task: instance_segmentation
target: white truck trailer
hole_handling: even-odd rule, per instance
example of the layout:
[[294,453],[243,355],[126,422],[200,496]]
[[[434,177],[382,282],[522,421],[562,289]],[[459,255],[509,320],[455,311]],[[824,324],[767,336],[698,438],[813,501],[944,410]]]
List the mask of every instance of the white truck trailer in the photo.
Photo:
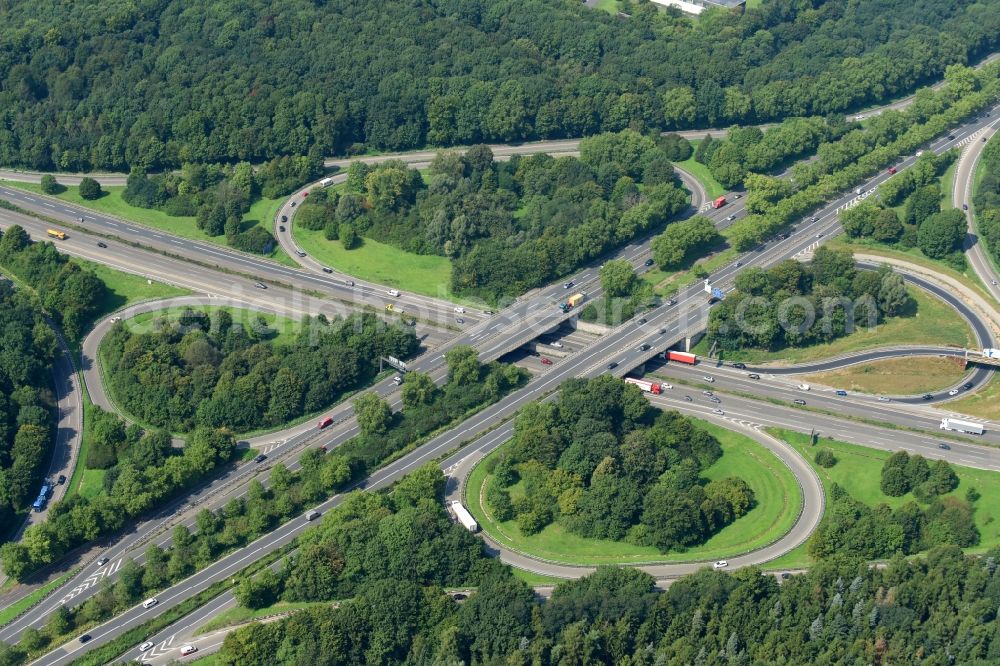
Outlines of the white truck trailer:
[[967,434],[982,435],[984,432],[983,424],[951,418],[943,418],[940,424],[940,428],[944,430],[961,432]]
[[458,501],[453,501],[451,504],[451,509],[459,523],[463,525],[468,530],[473,533],[477,532],[479,528],[478,524],[469,511]]

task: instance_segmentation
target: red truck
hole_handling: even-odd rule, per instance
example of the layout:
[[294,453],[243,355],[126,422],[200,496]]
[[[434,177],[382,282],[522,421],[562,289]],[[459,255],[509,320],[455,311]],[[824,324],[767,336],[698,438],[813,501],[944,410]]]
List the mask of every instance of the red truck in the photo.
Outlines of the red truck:
[[696,364],[697,358],[695,354],[677,351],[666,351],[666,360],[680,362],[692,365]]
[[632,384],[640,388],[642,391],[658,395],[662,393],[662,387],[659,383],[647,381],[641,379],[626,377],[624,381],[629,384]]
[[713,201],[712,206],[715,209],[719,209],[727,203],[727,200],[725,196],[721,196]]
[[319,420],[317,425],[319,429],[323,429],[331,425],[332,425],[333,421],[332,417],[326,417]]

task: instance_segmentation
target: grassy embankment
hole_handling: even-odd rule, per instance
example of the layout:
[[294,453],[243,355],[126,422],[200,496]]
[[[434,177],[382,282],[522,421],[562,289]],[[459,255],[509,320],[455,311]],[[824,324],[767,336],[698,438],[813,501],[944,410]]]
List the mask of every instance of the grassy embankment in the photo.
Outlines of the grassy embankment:
[[[584,538],[568,532],[558,522],[551,524],[536,535],[526,536],[521,534],[515,521],[497,523],[489,519],[481,497],[481,489],[489,476],[482,462],[475,468],[469,478],[466,491],[466,504],[486,533],[499,542],[514,549],[543,559],[572,564],[588,565],[657,562],[708,561],[763,547],[786,533],[794,523],[801,505],[801,492],[791,472],[771,453],[746,436],[703,421],[697,421],[698,425],[712,433],[722,444],[724,456],[702,474],[708,480],[735,476],[743,478],[754,490],[757,505],[744,516],[718,533],[702,545],[682,553],[660,553],[656,548],[633,545],[623,542]],[[509,489],[515,498],[523,489],[520,483]],[[532,580],[535,584],[550,584],[552,579],[536,582]]]
[[[900,498],[886,496],[879,489],[882,464],[892,453],[834,440],[821,439],[816,447],[811,446],[808,434],[780,429],[768,429],[773,435],[789,443],[817,470],[829,498],[829,488],[835,483],[841,486],[854,498],[871,506],[883,503],[895,508],[914,499],[910,492]],[[992,490],[1000,486],[1000,472],[987,471],[958,465],[952,465],[961,482],[950,495],[963,498],[970,487],[976,488],[982,496],[974,504],[976,525],[981,535],[980,544],[966,552],[981,552],[1000,544],[1000,495]],[[804,544],[767,565],[771,569],[805,567],[811,563]],[[812,461],[818,448],[829,448],[839,461],[831,468],[821,468]]]
[[920,394],[939,390],[955,385],[965,376],[964,361],[954,358],[931,357],[927,358],[904,358],[890,359],[850,366],[836,370],[803,376],[804,381],[861,393],[900,395]]

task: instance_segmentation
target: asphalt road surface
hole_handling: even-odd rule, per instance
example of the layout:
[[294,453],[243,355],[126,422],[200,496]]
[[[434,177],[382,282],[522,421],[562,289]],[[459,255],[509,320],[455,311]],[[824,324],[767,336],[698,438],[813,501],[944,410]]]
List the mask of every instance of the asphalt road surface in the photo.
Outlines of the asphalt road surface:
[[987,291],[996,302],[1000,302],[1000,277],[988,255],[986,249],[975,232],[974,206],[972,201],[976,168],[989,139],[993,136],[1000,121],[999,117],[983,129],[982,135],[968,145],[963,152],[956,167],[953,184],[953,202],[956,207],[964,205],[969,208],[965,213],[969,227],[964,244],[964,251],[973,269],[979,277]]

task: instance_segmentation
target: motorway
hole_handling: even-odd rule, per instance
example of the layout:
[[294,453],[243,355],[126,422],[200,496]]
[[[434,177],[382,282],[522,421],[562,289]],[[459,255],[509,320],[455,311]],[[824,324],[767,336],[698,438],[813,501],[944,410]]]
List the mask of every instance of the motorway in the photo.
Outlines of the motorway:
[[[660,341],[675,340],[704,323],[708,311],[699,284],[683,291],[676,307],[662,307],[650,313],[646,328],[627,322],[593,345],[555,366],[528,386],[466,422],[458,429],[441,435],[408,456],[372,475],[363,486],[373,489],[384,486],[426,460],[433,460],[472,437],[492,428],[498,421],[508,417],[522,405],[546,395],[569,376],[592,376],[603,372],[612,359],[620,364],[615,374],[621,374],[648,360],[644,351],[622,352],[645,339]],[[523,331],[526,324],[540,330],[531,330],[535,336],[547,326],[563,320],[560,316],[547,314],[552,312],[552,296],[563,293],[558,285],[541,291],[521,318],[514,313],[489,320],[479,329],[485,339],[479,348],[484,357],[504,355],[513,332]],[[293,537],[287,530],[301,529],[300,521],[294,521],[252,545],[225,558],[161,595],[161,604],[187,597],[219,576],[224,577],[251,558],[273,547],[282,539]],[[789,239],[771,244],[758,253],[749,253],[742,258],[745,264],[766,265],[804,252],[814,244],[811,232],[824,229],[834,233],[836,211],[852,199],[849,195],[825,207],[818,222],[801,226],[799,231]],[[141,614],[134,609],[119,618],[103,633],[92,632],[95,646],[120,632],[122,628],[142,620]],[[956,140],[935,142],[935,149],[944,150],[979,130],[975,121],[955,131]],[[509,436],[509,424],[492,431],[476,449],[497,446]],[[715,275],[716,283],[725,286],[739,267],[734,264]],[[628,247],[626,252],[642,255],[643,247],[637,245]],[[896,443],[908,441],[909,435],[896,432]],[[584,271],[577,279],[582,283],[595,276]],[[881,174],[866,185],[873,188],[885,177]],[[69,645],[65,649],[79,651],[79,646]],[[336,499],[324,504],[323,510],[333,505]],[[663,328],[664,333],[656,333],[657,327]],[[911,157],[903,166],[913,163]]]
[[975,231],[975,209],[972,201],[973,197],[977,164],[990,138],[995,134],[1000,118],[996,118],[984,131],[981,140],[970,143],[961,155],[956,168],[953,184],[953,206],[967,205],[969,209],[965,213],[969,229],[964,242],[963,248],[970,264],[995,302],[1000,303],[1000,276]]

